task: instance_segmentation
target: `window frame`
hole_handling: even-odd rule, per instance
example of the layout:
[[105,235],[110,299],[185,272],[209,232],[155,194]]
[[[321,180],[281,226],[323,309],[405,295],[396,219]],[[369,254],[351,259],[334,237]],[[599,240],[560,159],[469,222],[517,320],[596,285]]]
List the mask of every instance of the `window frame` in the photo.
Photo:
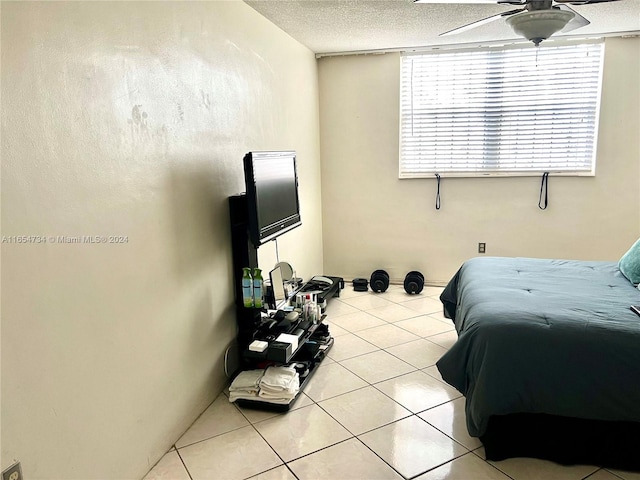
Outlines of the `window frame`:
[[[399,148],[398,179],[425,178],[433,178],[436,173],[443,177],[511,177],[538,176],[547,171],[556,176],[595,176],[599,129],[599,120],[601,108],[603,75],[605,56],[605,47],[604,38],[584,39],[547,42],[539,48],[529,44],[519,43],[508,45],[495,45],[475,47],[461,47],[452,46],[435,48],[428,50],[401,51],[400,67],[399,116]],[[454,171],[431,168],[411,171],[403,164],[403,121],[406,107],[403,105],[406,86],[403,82],[405,63],[405,59],[423,56],[476,52],[482,53],[498,51],[507,52],[515,49],[534,52],[537,60],[540,49],[558,47],[584,46],[587,45],[599,45],[599,65],[593,80],[598,80],[595,96],[595,105],[591,124],[593,128],[590,165],[590,170],[561,170],[550,168],[533,168],[497,169],[485,170],[477,168],[479,164],[486,161],[486,156],[475,161],[475,167],[465,171]],[[483,143],[483,149],[486,150],[487,143]],[[432,138],[436,138],[436,134],[432,134]],[[451,116],[450,121],[456,120]],[[535,128],[529,130],[534,133]],[[485,123],[487,117],[483,117]]]

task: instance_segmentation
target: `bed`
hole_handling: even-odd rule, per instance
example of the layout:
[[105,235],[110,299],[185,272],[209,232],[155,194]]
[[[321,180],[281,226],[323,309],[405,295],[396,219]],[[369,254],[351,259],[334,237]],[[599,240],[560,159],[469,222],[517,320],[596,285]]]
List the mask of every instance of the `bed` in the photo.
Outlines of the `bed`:
[[520,456],[543,458],[566,464],[583,463],[640,471],[640,456],[636,448],[640,443],[640,318],[629,307],[640,304],[640,291],[621,273],[617,263],[523,258],[478,257],[465,262],[440,295],[446,317],[454,322],[459,339],[436,364],[444,380],[459,390],[466,398],[466,418],[469,435],[481,438],[489,461]]

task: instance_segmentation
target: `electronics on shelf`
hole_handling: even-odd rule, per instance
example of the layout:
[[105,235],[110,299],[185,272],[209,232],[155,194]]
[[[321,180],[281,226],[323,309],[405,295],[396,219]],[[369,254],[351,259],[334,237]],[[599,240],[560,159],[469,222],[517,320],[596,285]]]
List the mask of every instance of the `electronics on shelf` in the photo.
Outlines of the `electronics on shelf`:
[[269,152],[248,152],[244,158],[245,181],[247,201],[249,235],[253,244],[257,247],[301,225],[300,209],[298,193],[298,186],[295,151],[273,151]]

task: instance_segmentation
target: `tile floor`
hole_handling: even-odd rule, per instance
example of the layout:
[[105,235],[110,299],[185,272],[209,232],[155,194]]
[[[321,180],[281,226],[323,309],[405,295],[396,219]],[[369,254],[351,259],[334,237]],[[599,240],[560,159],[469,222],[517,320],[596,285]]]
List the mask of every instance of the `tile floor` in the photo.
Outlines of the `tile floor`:
[[383,294],[359,293],[346,286],[340,297],[331,300],[327,309],[330,331],[335,339],[334,345],[290,411],[284,414],[238,408],[229,402],[225,391],[216,399],[143,480],[196,480],[205,479],[305,480],[444,479],[477,480],[583,479],[596,480],[640,480],[640,474],[604,469],[588,465],[566,467],[542,460],[519,458],[498,462],[484,461],[482,443],[466,434],[464,400],[459,392],[442,381],[435,363],[457,337],[450,321],[441,315],[440,288],[426,287],[419,296],[408,296],[401,286],[392,286]]

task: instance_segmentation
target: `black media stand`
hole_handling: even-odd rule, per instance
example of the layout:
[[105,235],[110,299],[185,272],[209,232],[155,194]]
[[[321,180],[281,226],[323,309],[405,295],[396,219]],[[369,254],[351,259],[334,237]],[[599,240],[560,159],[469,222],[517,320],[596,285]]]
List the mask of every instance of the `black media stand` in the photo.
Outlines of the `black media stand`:
[[[241,275],[243,267],[258,268],[257,247],[251,242],[248,232],[248,218],[247,199],[245,194],[229,196],[232,249],[233,275],[238,332],[237,341],[240,354],[239,363],[240,367],[234,376],[243,370],[265,368],[270,365],[296,364],[305,366],[304,372],[300,374],[300,393],[334,342],[325,323],[313,324],[301,320],[289,328],[275,323],[262,309],[244,307],[242,297]],[[339,277],[315,277],[297,289],[295,293],[314,292],[323,313],[328,299],[340,296],[340,291],[344,286],[344,280]],[[273,403],[259,399],[238,399],[235,403],[244,407],[283,412],[288,411],[298,398],[299,394],[287,404]],[[298,335],[298,347],[293,351],[278,351],[279,347],[285,347],[290,344],[280,345],[274,338],[281,333]],[[249,345],[255,340],[266,341],[269,347],[261,353],[250,350]],[[322,279],[331,280],[331,285]]]

